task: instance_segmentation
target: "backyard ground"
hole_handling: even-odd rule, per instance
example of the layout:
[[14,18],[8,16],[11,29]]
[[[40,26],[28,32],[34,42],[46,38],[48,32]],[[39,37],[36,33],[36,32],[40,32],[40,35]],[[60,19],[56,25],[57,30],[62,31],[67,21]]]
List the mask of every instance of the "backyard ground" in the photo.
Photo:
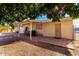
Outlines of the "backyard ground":
[[0,36],[0,55],[7,56],[14,56],[12,55],[17,56],[26,56],[24,55],[29,56],[70,56],[74,54],[72,53],[74,53],[72,49],[70,49],[66,48],[51,44],[37,41],[30,40],[26,39],[25,41],[25,39],[21,39],[17,37],[19,35],[15,34],[6,34],[8,35]]
[[18,42],[14,42],[10,44],[2,46],[0,46],[0,55],[5,55],[3,56],[9,55],[9,56],[13,55],[18,56],[26,56],[24,55],[29,56],[29,55],[32,56],[46,56],[44,55],[51,56],[59,56],[57,55],[61,56],[65,55],[63,56],[68,55],[72,55],[70,51],[69,49],[68,51],[68,49],[57,46],[52,45],[39,42],[27,41],[28,42],[20,41],[16,41]]

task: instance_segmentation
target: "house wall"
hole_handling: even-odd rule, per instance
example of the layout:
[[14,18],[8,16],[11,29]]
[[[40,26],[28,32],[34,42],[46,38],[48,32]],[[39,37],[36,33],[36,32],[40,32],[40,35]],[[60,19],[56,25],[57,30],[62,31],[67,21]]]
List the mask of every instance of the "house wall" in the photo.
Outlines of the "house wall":
[[35,24],[36,26],[36,30],[38,35],[43,35],[42,30],[43,32],[43,24],[41,23],[37,23]]
[[72,22],[73,24],[72,20],[68,20],[70,21],[62,21],[61,24],[61,34],[62,38],[73,39],[74,39],[73,36],[73,28],[72,24],[73,26]]
[[19,26],[15,26],[14,28],[14,32],[19,31],[20,33],[24,33],[26,27],[28,27],[29,30],[29,24],[25,25],[20,25],[20,29]]
[[43,24],[43,27],[42,32],[43,36],[51,37],[55,37],[55,24],[51,22],[49,23]]
[[56,22],[55,25],[55,37],[57,38],[61,38],[61,22]]
[[14,32],[18,31],[19,29],[20,28],[16,27],[14,28]]
[[[55,22],[52,22],[44,24],[43,23],[43,27],[41,31],[40,32],[44,35],[42,36],[53,37],[57,37],[56,34],[57,33],[56,30],[60,30],[62,31],[58,33],[62,34],[59,36],[62,38],[70,39],[74,39],[73,36],[73,28],[72,24],[73,26],[72,22],[73,24],[72,20],[67,20],[69,21],[64,21],[53,23]],[[60,27],[62,28],[56,29],[56,24],[60,24],[59,23],[62,25]]]
[[32,30],[36,30],[36,24],[32,24]]
[[[74,39],[74,35],[73,35],[73,26],[72,26],[73,25],[73,21],[72,20],[64,20],[60,22],[47,22],[42,24],[42,29],[38,29],[36,28],[36,23],[32,24],[32,30],[36,30],[38,32],[38,34],[42,34],[43,36],[47,36],[47,37],[57,37],[56,35],[57,35],[57,32],[59,36],[59,33],[62,34],[60,35],[61,38],[66,38],[66,39]],[[22,27],[25,28],[28,27],[30,29],[30,25],[28,24],[27,25],[23,25]],[[57,24],[60,24],[60,27],[58,27],[58,29],[56,29],[57,27],[56,26]],[[58,31],[59,29],[61,32]],[[58,32],[60,32],[58,33]],[[58,31],[58,32],[57,31]]]

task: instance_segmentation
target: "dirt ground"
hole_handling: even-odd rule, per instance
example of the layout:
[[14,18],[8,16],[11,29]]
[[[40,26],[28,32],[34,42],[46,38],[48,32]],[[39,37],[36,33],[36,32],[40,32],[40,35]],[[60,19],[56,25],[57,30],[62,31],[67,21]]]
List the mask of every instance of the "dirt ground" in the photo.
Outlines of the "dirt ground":
[[20,41],[12,42],[12,43],[5,45],[0,46],[0,55],[3,56],[69,56],[73,55],[71,54],[71,50],[69,50],[69,49],[57,46],[45,43],[39,42],[29,41],[31,40],[23,41],[22,40]]
[[75,49],[74,54],[75,56],[79,56],[79,39],[78,41],[74,41],[74,47]]
[[[17,34],[13,33],[9,34],[11,33],[8,34],[4,37],[1,36],[0,39],[0,56],[70,56],[74,55],[74,50],[69,49],[55,45],[47,43],[35,41],[26,39],[17,38]],[[75,51],[77,51],[76,49]]]

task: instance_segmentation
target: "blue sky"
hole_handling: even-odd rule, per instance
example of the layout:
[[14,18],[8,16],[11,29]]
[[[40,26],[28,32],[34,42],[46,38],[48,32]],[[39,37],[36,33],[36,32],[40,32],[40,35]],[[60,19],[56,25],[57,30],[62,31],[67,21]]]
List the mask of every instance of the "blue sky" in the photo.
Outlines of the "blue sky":
[[[40,21],[44,21],[48,20],[47,15],[42,14],[42,15],[37,17],[35,20]],[[65,17],[69,17],[69,15],[67,14],[65,14]]]
[[40,15],[42,16],[38,16],[35,20],[40,21],[44,21],[48,20],[47,15]]

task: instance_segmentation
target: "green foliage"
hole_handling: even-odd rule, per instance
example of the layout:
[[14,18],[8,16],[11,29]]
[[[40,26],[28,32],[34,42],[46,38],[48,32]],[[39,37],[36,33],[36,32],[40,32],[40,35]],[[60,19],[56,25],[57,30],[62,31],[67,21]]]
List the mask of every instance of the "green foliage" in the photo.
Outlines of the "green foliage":
[[54,3],[49,3],[51,4],[47,3],[26,3],[28,4],[24,3],[16,3],[18,4],[14,3],[7,3],[9,4],[5,3],[6,4],[1,3],[0,6],[0,24],[4,23],[2,24],[6,23],[5,22],[9,24],[10,24],[15,21],[20,21],[18,22],[22,21],[22,20],[27,18],[34,19],[38,16],[42,14],[48,15],[46,16],[49,18],[54,20],[52,21],[59,21],[59,18],[65,17],[64,16],[66,13],[70,15],[70,16],[74,18],[78,18],[79,16],[79,4],[64,4],[56,3],[58,4]]

